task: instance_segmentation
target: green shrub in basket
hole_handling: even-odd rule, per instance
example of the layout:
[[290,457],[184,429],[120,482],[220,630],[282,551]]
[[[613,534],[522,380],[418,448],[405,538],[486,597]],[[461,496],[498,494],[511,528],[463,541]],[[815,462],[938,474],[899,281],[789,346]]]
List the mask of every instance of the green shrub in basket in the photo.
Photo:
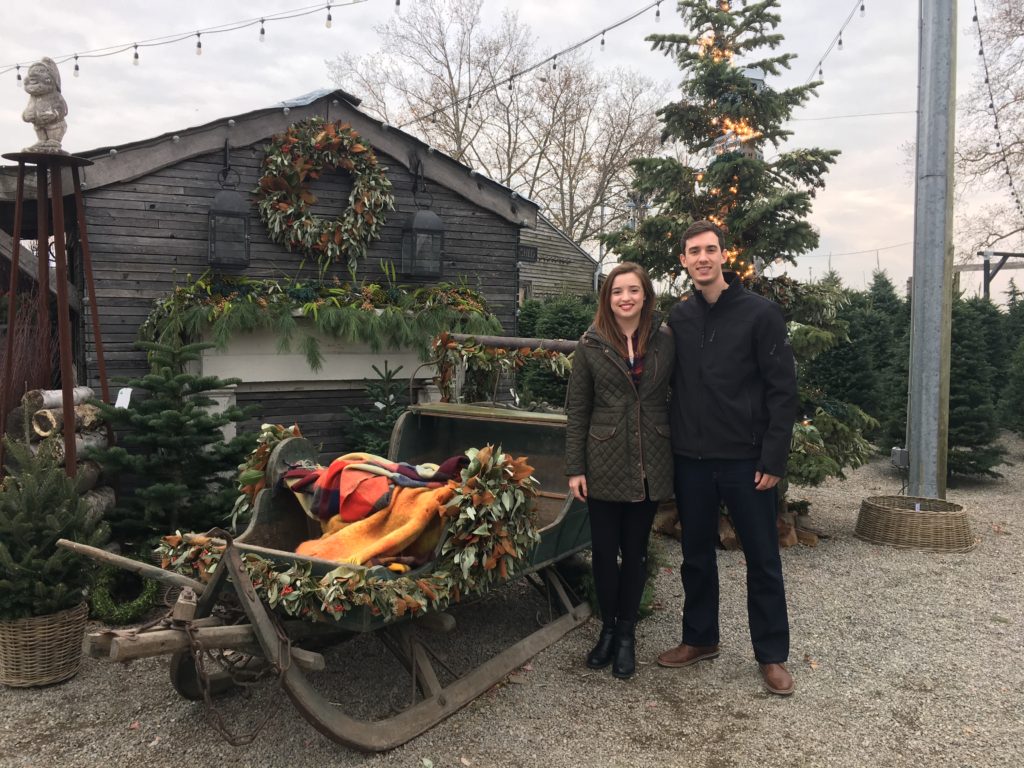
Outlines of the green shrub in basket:
[[94,575],[94,568],[81,556],[57,547],[56,540],[64,538],[95,547],[101,546],[107,541],[109,530],[100,513],[87,508],[63,468],[45,456],[34,456],[23,444],[7,441],[8,474],[0,483],[0,621],[47,615],[74,607],[83,602]]

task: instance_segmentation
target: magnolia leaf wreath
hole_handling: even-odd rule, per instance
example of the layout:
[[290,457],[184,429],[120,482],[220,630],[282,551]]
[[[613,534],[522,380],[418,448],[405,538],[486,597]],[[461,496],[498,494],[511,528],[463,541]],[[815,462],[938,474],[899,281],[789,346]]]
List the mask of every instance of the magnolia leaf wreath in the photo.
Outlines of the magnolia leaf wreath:
[[[272,241],[292,251],[297,250],[319,262],[321,274],[325,274],[332,263],[345,259],[349,268],[354,269],[357,260],[365,255],[368,244],[380,236],[385,211],[395,209],[391,184],[372,149],[361,141],[359,135],[346,123],[325,121],[321,118],[312,118],[291,125],[285,133],[275,135],[266,149],[259,186],[253,191],[256,206]],[[318,200],[309,188],[309,182],[319,178],[322,172],[340,168],[349,172],[354,180],[347,207],[337,218],[323,218],[312,215],[310,208]]]
[[[527,500],[537,495],[537,485],[526,457],[514,457],[491,445],[465,452],[471,461],[463,471],[455,495],[441,511],[447,522],[447,538],[429,574],[417,576],[396,576],[383,566],[366,567],[341,564],[321,577],[312,575],[310,562],[276,562],[248,552],[241,556],[259,596],[272,608],[279,608],[287,615],[312,620],[339,619],[352,610],[366,605],[372,615],[389,620],[400,616],[441,609],[468,596],[482,593],[514,576],[530,558],[539,540],[535,515]],[[206,536],[175,535],[164,537],[157,549],[163,567],[205,582],[211,578],[223,554],[223,544]]]

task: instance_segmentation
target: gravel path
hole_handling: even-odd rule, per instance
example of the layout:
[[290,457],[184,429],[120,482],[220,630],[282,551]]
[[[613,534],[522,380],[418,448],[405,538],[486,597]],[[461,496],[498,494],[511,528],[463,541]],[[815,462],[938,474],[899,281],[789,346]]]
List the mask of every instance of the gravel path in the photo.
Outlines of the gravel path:
[[[863,496],[897,493],[900,479],[881,460],[806,494],[817,522],[833,536],[816,548],[796,547],[783,552],[792,625],[791,665],[798,691],[787,700],[762,691],[746,631],[742,554],[721,552],[723,650],[718,660],[685,670],[664,670],[651,663],[657,652],[679,641],[678,544],[660,537],[656,546],[665,566],[658,580],[658,599],[664,607],[638,628],[640,673],[627,683],[585,669],[581,661],[597,630],[592,621],[536,657],[511,681],[500,684],[430,732],[385,755],[363,756],[320,737],[286,701],[251,746],[233,749],[210,729],[204,705],[179,699],[167,682],[166,660],[147,660],[124,667],[88,659],[77,677],[65,684],[37,690],[0,689],[0,766],[132,766],[140,764],[297,767],[302,766],[539,766],[557,768],[573,766],[852,767],[1024,766],[1024,501],[1024,442],[1007,436],[1011,462],[1001,480],[965,483],[949,491],[949,500],[965,505],[980,546],[968,554],[930,554],[872,546],[852,536],[860,500]],[[454,659],[483,658],[500,637],[529,627],[535,608],[521,583],[460,612],[456,643],[447,650]],[[329,670],[345,665],[360,670],[363,686],[337,687],[339,703],[356,712],[396,697],[376,639],[367,636],[330,653]],[[241,731],[282,697],[269,688],[220,700],[225,719]]]

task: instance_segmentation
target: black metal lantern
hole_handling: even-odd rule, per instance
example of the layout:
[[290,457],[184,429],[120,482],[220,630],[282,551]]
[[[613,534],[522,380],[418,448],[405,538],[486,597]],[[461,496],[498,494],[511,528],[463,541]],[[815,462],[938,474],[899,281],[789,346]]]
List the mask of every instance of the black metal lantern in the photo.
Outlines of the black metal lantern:
[[249,204],[238,191],[231,189],[223,189],[215,195],[209,211],[209,264],[215,266],[229,266],[244,267],[249,265]]
[[401,266],[403,274],[426,276],[440,276],[442,269],[442,258],[444,247],[444,237],[445,227],[440,217],[429,209],[419,209],[414,212],[403,229]]
[[225,139],[224,152],[224,165],[217,177],[222,189],[215,194],[209,210],[208,239],[208,260],[210,265],[222,267],[247,267],[250,261],[249,248],[250,237],[249,230],[249,203],[236,189],[240,181],[240,174],[231,167],[230,143]]

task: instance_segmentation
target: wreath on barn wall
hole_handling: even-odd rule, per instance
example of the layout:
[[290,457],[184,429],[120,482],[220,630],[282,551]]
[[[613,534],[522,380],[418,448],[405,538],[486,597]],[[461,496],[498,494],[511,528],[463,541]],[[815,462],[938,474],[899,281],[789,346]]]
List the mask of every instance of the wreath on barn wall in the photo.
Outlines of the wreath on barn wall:
[[[385,211],[395,209],[391,183],[372,149],[361,141],[358,133],[345,123],[327,121],[315,117],[294,124],[284,133],[275,135],[266,149],[259,186],[254,190],[255,204],[273,242],[317,260],[321,274],[325,274],[332,263],[346,259],[349,269],[354,269],[357,260],[365,255],[368,244],[380,236]],[[314,216],[309,208],[318,200],[309,188],[309,181],[319,178],[323,170],[346,170],[352,175],[353,183],[346,210],[336,219]]]

